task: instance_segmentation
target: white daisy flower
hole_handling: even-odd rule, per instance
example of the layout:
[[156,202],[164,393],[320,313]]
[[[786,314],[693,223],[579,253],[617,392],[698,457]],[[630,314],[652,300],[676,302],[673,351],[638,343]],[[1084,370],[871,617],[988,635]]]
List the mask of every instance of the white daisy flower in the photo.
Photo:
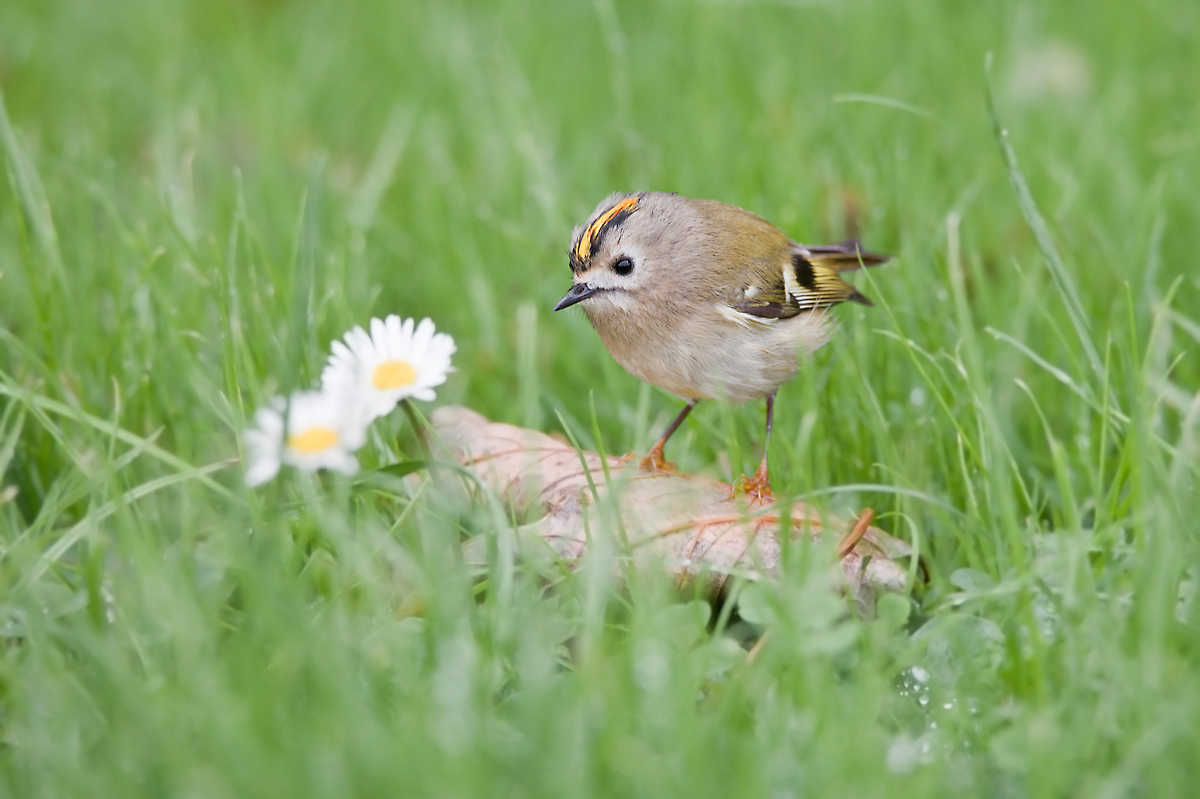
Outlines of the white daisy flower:
[[322,374],[322,386],[326,391],[347,392],[358,397],[368,422],[391,411],[400,400],[410,397],[426,401],[435,399],[434,387],[444,382],[450,369],[450,359],[456,348],[452,337],[444,333],[435,333],[434,323],[428,318],[418,324],[412,319],[401,320],[397,315],[390,315],[384,321],[374,317],[370,322],[370,336],[359,326],[344,335],[344,342],[335,340],[331,346],[332,354]]
[[[345,400],[345,396],[323,391],[293,393],[289,408],[285,408],[284,400],[277,397],[255,414],[255,425],[244,433],[248,463],[245,476],[247,485],[257,486],[270,480],[277,474],[282,464],[292,465],[305,472],[326,468],[353,475],[358,469],[358,462],[351,452],[364,444],[366,432],[359,413]],[[284,421],[285,409],[287,413],[286,436]]]

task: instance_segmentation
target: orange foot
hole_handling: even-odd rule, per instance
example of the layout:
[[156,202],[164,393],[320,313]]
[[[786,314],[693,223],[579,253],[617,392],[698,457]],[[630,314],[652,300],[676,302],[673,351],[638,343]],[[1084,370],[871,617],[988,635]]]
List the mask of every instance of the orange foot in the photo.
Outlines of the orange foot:
[[662,443],[660,442],[655,444],[647,455],[639,461],[638,465],[639,471],[646,472],[676,472],[675,463],[665,460]]
[[765,461],[758,469],[752,477],[741,476],[733,485],[730,498],[740,492],[744,494],[752,504],[766,505],[774,502],[775,498],[769,482],[769,477]]

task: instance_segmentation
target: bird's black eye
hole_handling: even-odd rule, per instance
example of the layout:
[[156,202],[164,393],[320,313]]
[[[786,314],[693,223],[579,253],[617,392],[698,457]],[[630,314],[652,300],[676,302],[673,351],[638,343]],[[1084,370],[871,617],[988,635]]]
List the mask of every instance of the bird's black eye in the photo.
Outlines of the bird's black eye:
[[632,260],[628,258],[620,258],[613,266],[614,271],[619,275],[624,276],[630,275],[634,268],[634,265]]

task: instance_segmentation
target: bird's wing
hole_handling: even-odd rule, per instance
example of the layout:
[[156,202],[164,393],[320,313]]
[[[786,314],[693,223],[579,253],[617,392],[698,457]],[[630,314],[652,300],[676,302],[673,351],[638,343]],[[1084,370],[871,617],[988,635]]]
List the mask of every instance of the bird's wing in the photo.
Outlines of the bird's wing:
[[862,265],[881,263],[887,258],[867,253],[860,260],[855,250],[844,250],[842,245],[814,248],[792,245],[785,258],[775,257],[771,263],[746,270],[747,279],[740,298],[729,304],[738,312],[766,318],[788,318],[803,312],[827,308],[845,301],[852,301],[867,305],[873,305],[868,298],[840,277],[839,272]]
[[871,301],[840,277],[839,272],[882,263],[889,257],[862,250],[856,242],[808,247],[793,242],[785,233],[749,211],[720,203],[701,202],[700,209],[716,230],[738,230],[744,232],[736,237],[718,238],[714,243],[712,257],[722,264],[738,264],[724,278],[734,284],[722,286],[721,299],[734,311],[764,320],[789,318],[803,312],[826,308],[848,300],[870,305]]

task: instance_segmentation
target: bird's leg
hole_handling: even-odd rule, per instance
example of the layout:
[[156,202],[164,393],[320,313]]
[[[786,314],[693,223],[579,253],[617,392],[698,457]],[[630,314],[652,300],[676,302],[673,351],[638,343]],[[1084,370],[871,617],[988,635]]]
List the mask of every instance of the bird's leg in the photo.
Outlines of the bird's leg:
[[664,453],[665,443],[678,428],[696,405],[698,400],[687,400],[686,405],[668,427],[651,449],[645,458],[640,461],[639,468],[644,471],[669,471],[674,469],[673,464],[665,460]]
[[760,465],[754,475],[748,478],[743,477],[741,481],[741,489],[749,497],[764,503],[774,501],[774,496],[769,483],[768,466],[768,451],[771,434],[775,394],[771,393],[766,399],[766,433],[763,456]]

